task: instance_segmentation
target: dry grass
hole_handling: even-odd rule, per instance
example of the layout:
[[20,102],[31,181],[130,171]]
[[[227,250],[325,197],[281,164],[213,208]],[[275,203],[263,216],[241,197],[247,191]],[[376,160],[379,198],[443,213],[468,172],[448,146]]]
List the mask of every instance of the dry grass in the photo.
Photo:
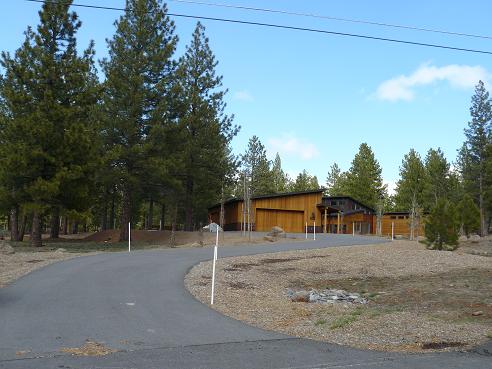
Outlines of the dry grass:
[[[292,335],[363,348],[399,351],[417,351],[461,349],[482,343],[487,340],[492,331],[492,259],[460,252],[443,252],[427,250],[418,243],[406,241],[396,241],[392,243],[369,246],[353,246],[223,259],[218,262],[216,298],[214,308],[227,315],[259,327]],[[366,306],[315,304],[289,301],[286,292],[288,288],[298,289],[323,288],[337,288],[362,293],[371,301]],[[209,303],[211,265],[202,263],[193,269],[186,278],[186,286],[201,302]],[[482,311],[477,317],[471,313]]]
[[118,351],[117,350],[111,349],[100,343],[91,340],[87,340],[83,346],[79,348],[63,348],[59,351],[70,354],[74,356],[105,356]]

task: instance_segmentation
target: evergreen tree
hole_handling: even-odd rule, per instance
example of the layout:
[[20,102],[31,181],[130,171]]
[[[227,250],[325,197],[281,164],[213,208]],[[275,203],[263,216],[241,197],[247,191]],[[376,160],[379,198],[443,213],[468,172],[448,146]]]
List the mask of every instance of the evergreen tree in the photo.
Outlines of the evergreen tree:
[[[184,57],[180,61],[180,65],[178,69],[178,77],[182,110],[179,119],[184,167],[184,179],[183,184],[185,196],[184,204],[185,208],[185,230],[192,230],[194,222],[199,219],[193,215],[196,209],[206,209],[206,206],[221,197],[222,189],[225,185],[226,178],[231,178],[235,169],[235,161],[229,146],[232,139],[238,132],[239,127],[233,124],[233,116],[227,116],[224,112],[226,106],[223,98],[228,90],[221,90],[222,84],[222,77],[216,74],[217,61],[209,45],[209,41],[205,34],[205,29],[202,24],[198,23],[192,36],[191,44],[187,46]],[[206,213],[201,213],[200,218],[206,219]]]
[[363,142],[359,147],[359,151],[355,156],[352,162],[351,168],[347,174],[345,189],[346,189],[346,195],[351,196],[362,203],[370,207],[375,208],[379,202],[387,196],[386,185],[383,185],[382,172],[381,168],[378,162],[375,158],[374,154],[370,146]]
[[448,198],[449,192],[449,184],[450,166],[440,148],[436,150],[432,149],[429,150],[425,159],[425,182],[423,192],[424,208],[428,211],[435,206],[439,198]]
[[465,131],[467,152],[469,155],[470,166],[468,172],[463,173],[468,177],[474,178],[477,183],[478,190],[476,194],[478,201],[480,213],[480,232],[482,236],[486,235],[488,230],[486,222],[485,205],[485,196],[486,188],[485,183],[486,151],[487,145],[491,143],[491,132],[492,110],[491,102],[487,91],[483,82],[480,80],[475,89],[475,93],[472,98],[472,104],[470,108],[471,120],[468,124],[468,128]]
[[171,118],[166,115],[168,98],[173,81],[172,75],[175,65],[172,59],[178,38],[174,35],[174,23],[168,18],[166,6],[159,0],[127,0],[126,11],[115,24],[117,30],[112,39],[108,40],[109,58],[101,62],[106,78],[104,100],[104,112],[105,118],[103,134],[109,149],[105,159],[118,181],[122,196],[121,227],[120,240],[128,240],[128,225],[132,220],[132,213],[138,209],[138,198],[142,180],[146,178],[149,162],[145,151],[148,137],[154,126],[168,123]]
[[243,168],[249,178],[249,184],[252,196],[272,193],[276,192],[273,174],[270,169],[270,164],[267,158],[265,147],[257,136],[255,135],[250,138],[248,144],[248,148],[242,156],[242,160]]
[[426,221],[425,234],[428,241],[428,246],[430,249],[445,250],[453,250],[457,247],[458,243],[459,220],[457,212],[453,204],[452,204],[445,198],[440,197],[437,201],[430,213]]
[[341,171],[337,163],[333,163],[333,164],[330,168],[330,172],[329,172],[326,180],[327,188],[327,194],[330,196],[342,196],[346,194],[346,187],[347,173]]
[[472,232],[476,232],[480,230],[480,213],[479,209],[469,194],[465,194],[459,203],[457,207],[458,214],[461,230],[462,228],[462,233],[468,237]]
[[273,185],[273,189],[274,193],[281,193],[286,191],[288,183],[288,179],[282,168],[281,159],[279,154],[277,153],[272,165],[271,174],[272,181]]
[[425,169],[418,153],[412,148],[409,153],[405,155],[400,168],[400,179],[397,184],[395,200],[398,209],[410,212],[410,239],[414,239],[414,234],[418,219],[420,216],[420,209],[423,204],[423,193],[425,182]]
[[296,192],[308,191],[312,190],[316,190],[320,189],[320,188],[317,177],[315,176],[310,175],[306,170],[303,170],[296,178],[295,182],[292,184],[291,191]]
[[59,214],[62,209],[80,211],[87,209],[91,192],[92,178],[95,167],[95,156],[94,151],[97,141],[93,142],[96,130],[91,118],[98,98],[98,85],[93,61],[94,53],[92,42],[82,56],[77,53],[76,34],[81,25],[76,13],[68,11],[72,1],[44,3],[39,13],[40,23],[34,32],[30,27],[25,33],[25,41],[13,57],[8,53],[2,53],[1,64],[5,71],[1,86],[2,104],[8,112],[0,137],[0,181],[10,195],[10,203],[16,206],[20,205],[33,214],[31,243],[35,246],[41,246],[41,224],[44,213],[52,212],[52,236],[58,237]]

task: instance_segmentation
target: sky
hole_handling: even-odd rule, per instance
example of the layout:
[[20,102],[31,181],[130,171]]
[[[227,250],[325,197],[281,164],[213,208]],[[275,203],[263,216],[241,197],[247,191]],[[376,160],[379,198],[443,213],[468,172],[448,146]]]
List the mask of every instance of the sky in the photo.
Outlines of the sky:
[[[492,70],[492,55],[471,53],[323,34],[241,25],[205,20],[206,32],[218,61],[218,73],[223,75],[223,84],[229,91],[226,98],[228,114],[234,114],[236,123],[242,127],[232,144],[235,153],[243,153],[250,137],[256,134],[264,144],[271,159],[280,154],[284,170],[293,178],[304,169],[318,177],[320,184],[324,184],[330,166],[335,162],[344,170],[348,170],[360,144],[364,141],[371,146],[383,170],[383,177],[391,191],[399,177],[399,167],[404,156],[412,147],[424,157],[429,148],[441,148],[450,162],[455,160],[457,150],[464,141],[463,130],[470,119],[469,108],[475,85],[481,78],[489,86]],[[257,12],[187,3],[170,0],[168,6],[170,12],[193,15],[228,18],[350,33],[492,51],[492,34],[489,30],[492,2],[485,0],[445,0],[382,1],[350,0],[338,1],[316,0],[305,1],[293,0],[199,0],[204,2],[265,8],[343,18],[347,18],[489,36],[490,38],[472,38],[308,17]],[[37,24],[40,4],[18,0],[2,1],[0,15],[0,50],[13,52],[20,46],[26,26]],[[114,22],[122,12],[75,8],[83,24],[79,32],[79,48],[85,47],[94,39],[98,59],[107,56],[106,39],[111,38],[115,30]],[[182,55],[196,24],[194,19],[173,18],[180,41],[176,56]],[[75,0],[74,3],[124,7],[125,0]]]

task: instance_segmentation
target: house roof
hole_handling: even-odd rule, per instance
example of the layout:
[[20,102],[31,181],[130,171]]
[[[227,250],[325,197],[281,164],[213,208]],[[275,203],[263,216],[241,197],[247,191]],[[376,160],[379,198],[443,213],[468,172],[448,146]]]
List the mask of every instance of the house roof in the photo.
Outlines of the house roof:
[[359,201],[350,196],[323,196],[323,199],[330,200],[347,199],[352,201],[372,211],[372,212],[376,212],[375,209],[374,209]]
[[[257,199],[274,198],[290,196],[302,195],[309,194],[315,194],[324,192],[325,190],[324,188],[320,188],[322,189],[305,191],[288,192],[272,194],[269,194],[254,196],[250,199],[254,200]],[[224,203],[224,205],[232,203],[237,202],[243,201],[243,198],[239,197],[237,198],[233,198],[227,199]],[[218,203],[208,208],[210,209],[214,208],[221,205],[222,204]]]

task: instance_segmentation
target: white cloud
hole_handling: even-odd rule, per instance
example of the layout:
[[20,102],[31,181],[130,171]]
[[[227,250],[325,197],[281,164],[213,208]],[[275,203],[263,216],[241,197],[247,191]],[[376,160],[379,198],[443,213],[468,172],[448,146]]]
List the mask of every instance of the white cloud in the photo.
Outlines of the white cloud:
[[428,85],[440,81],[447,81],[451,86],[466,89],[472,88],[481,80],[485,82],[489,80],[490,76],[489,72],[484,68],[480,66],[456,65],[449,65],[441,67],[437,67],[429,64],[425,64],[409,75],[401,75],[383,82],[379,86],[376,92],[376,97],[381,100],[392,101],[400,101],[398,100],[410,101],[414,99],[415,95],[414,87]]
[[268,140],[268,147],[270,152],[274,153],[278,152],[282,156],[295,156],[299,157],[304,160],[312,159],[319,156],[319,151],[315,145],[303,139],[300,139],[290,133],[285,133],[280,137],[276,138],[272,138]]
[[250,102],[254,101],[254,97],[248,92],[250,91],[242,90],[234,93],[234,99],[237,100],[245,102]]

